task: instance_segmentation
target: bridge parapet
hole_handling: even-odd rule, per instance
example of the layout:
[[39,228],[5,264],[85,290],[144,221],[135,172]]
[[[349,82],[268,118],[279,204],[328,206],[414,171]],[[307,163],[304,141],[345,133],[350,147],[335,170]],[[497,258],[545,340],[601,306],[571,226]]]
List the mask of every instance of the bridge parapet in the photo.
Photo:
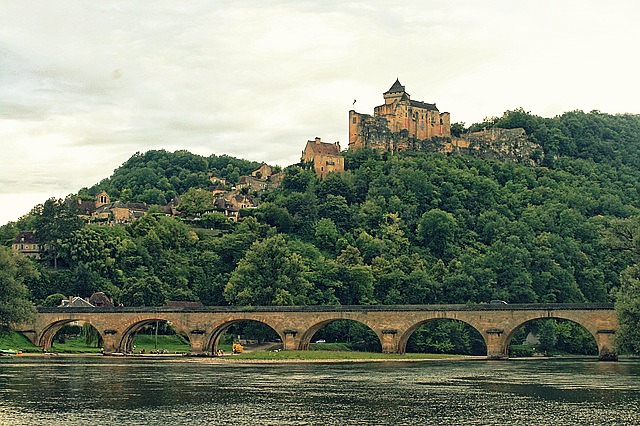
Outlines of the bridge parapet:
[[395,312],[418,311],[512,311],[533,310],[537,311],[544,310],[612,310],[615,306],[610,303],[576,303],[572,304],[548,303],[540,304],[536,303],[526,304],[481,304],[449,304],[427,305],[322,305],[290,306],[212,306],[190,307],[170,307],[166,306],[156,307],[38,307],[37,312],[42,313],[126,313],[130,312],[151,313],[175,313],[179,312],[192,313],[231,312],[235,313],[264,312]]

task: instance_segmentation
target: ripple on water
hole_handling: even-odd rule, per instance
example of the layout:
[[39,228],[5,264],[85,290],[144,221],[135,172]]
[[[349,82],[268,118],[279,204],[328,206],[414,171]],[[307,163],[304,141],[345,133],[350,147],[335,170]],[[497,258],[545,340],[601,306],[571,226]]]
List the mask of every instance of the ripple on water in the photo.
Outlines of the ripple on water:
[[640,424],[640,391],[636,384],[640,369],[640,363],[604,368],[601,363],[533,362],[508,362],[504,363],[439,361],[423,363],[315,364],[226,365],[175,361],[87,358],[61,359],[50,361],[0,363],[0,424],[128,424],[183,424],[224,423],[274,425],[363,425],[386,424],[406,425],[423,424],[443,425],[460,424],[478,425],[531,424],[546,425],[569,424]]

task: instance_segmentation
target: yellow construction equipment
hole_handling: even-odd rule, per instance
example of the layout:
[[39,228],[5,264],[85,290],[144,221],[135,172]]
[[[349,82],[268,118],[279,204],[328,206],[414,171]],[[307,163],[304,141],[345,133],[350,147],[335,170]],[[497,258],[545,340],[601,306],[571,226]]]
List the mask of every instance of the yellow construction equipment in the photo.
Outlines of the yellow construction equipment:
[[233,343],[232,348],[233,353],[236,354],[242,353],[244,348],[243,347],[240,343]]

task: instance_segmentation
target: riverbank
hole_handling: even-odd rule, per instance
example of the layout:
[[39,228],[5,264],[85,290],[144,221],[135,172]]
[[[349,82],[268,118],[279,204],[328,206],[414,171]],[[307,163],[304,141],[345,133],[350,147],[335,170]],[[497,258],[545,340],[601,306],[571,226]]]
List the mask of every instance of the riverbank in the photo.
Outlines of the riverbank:
[[378,362],[417,362],[447,360],[485,360],[485,356],[477,356],[442,354],[407,354],[403,355],[359,352],[300,351],[282,351],[278,352],[258,352],[245,354],[217,356],[188,356],[184,354],[137,354],[106,356],[101,354],[81,353],[76,354],[68,353],[23,353],[12,356],[17,357],[49,358],[108,357],[138,360],[143,359],[147,360],[152,359],[160,361],[176,361],[212,364],[258,364],[281,363],[355,363]]

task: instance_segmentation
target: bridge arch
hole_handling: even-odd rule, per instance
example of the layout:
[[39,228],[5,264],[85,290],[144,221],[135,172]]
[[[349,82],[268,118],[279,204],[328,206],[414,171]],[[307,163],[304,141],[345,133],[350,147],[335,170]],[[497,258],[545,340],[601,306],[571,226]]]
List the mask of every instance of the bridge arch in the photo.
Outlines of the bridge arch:
[[326,319],[315,323],[305,330],[299,340],[297,350],[308,350],[311,340],[316,333],[324,327],[337,321],[351,321],[363,325],[373,332],[377,336],[381,349],[383,343],[381,331],[376,329],[366,322],[347,316],[337,316],[332,318]]
[[601,347],[598,343],[599,334],[598,331],[594,330],[592,324],[586,326],[575,319],[569,319],[567,315],[544,316],[540,315],[539,316],[528,319],[511,329],[508,333],[505,333],[504,341],[504,345],[501,349],[507,357],[509,353],[509,348],[516,333],[529,324],[536,322],[550,320],[557,320],[569,322],[579,326],[589,334],[596,345],[600,354]]
[[469,321],[462,319],[458,318],[436,317],[431,317],[419,321],[410,326],[398,339],[398,353],[403,354],[407,351],[406,350],[407,344],[412,334],[416,331],[422,326],[428,323],[435,321],[455,321],[464,324],[469,327],[476,332],[482,339],[484,343],[485,347],[487,347],[487,340],[485,336],[482,332],[476,325]]
[[212,331],[206,336],[205,340],[204,351],[213,355],[217,354],[221,337],[234,325],[240,324],[244,322],[254,322],[270,328],[277,335],[283,343],[285,337],[278,329],[278,328],[267,322],[259,319],[251,318],[235,318],[221,323],[214,326]]
[[170,316],[165,317],[160,315],[156,315],[146,318],[139,318],[123,326],[123,331],[119,339],[116,344],[117,352],[126,353],[133,353],[133,342],[137,333],[144,327],[155,324],[160,322],[169,324],[177,333],[189,339],[189,334],[187,328],[180,322]]
[[53,345],[53,340],[56,334],[66,325],[76,322],[80,322],[89,324],[99,333],[101,341],[104,341],[104,334],[100,330],[97,325],[93,323],[89,318],[84,318],[81,317],[77,318],[56,320],[44,326],[42,330],[39,334],[34,344],[43,348],[43,350],[49,350]]

